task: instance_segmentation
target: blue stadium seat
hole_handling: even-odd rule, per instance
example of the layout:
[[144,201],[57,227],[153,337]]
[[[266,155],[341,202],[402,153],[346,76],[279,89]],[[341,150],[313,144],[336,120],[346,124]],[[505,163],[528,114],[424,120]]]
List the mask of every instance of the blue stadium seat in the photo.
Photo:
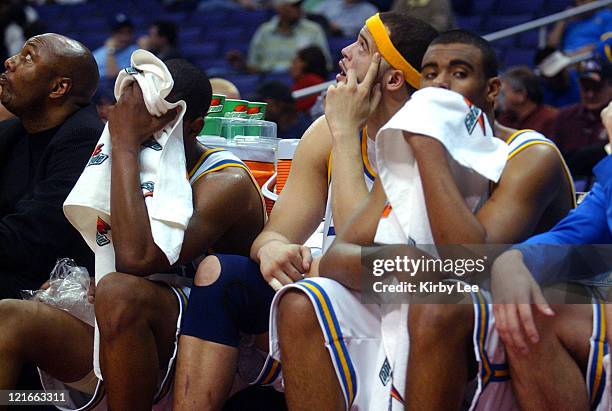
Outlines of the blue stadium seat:
[[219,27],[215,30],[207,30],[205,34],[203,35],[203,39],[208,42],[216,41],[223,41],[240,42],[244,40],[242,33],[242,28],[238,27],[231,26],[229,27]]
[[180,44],[180,51],[186,58],[194,60],[207,59],[215,59],[218,54],[218,45],[214,42],[204,42],[206,43],[184,44]]
[[285,72],[280,72],[276,73],[268,73],[261,79],[262,83],[264,81],[279,81],[285,84],[290,87],[293,82],[293,80],[289,73]]
[[104,45],[104,43],[108,37],[108,34],[104,32],[90,32],[78,31],[74,37],[77,40],[81,42],[91,50],[93,51],[100,47]]
[[235,84],[239,91],[242,96],[248,96],[254,93],[257,87],[260,82],[260,75],[235,75],[226,77],[230,81]]
[[500,15],[513,15],[529,13],[534,14],[543,7],[544,0],[512,0],[508,1],[502,1],[498,2],[495,12]]
[[201,41],[201,29],[198,27],[183,27],[179,28],[178,39],[178,45],[186,45],[193,44],[197,43]]
[[493,14],[494,10],[493,10],[495,5],[497,2],[497,0],[476,0],[475,2],[474,0],[473,14],[476,15],[482,15],[480,16]]
[[528,14],[523,14],[519,15],[494,15],[484,20],[483,25],[486,33],[491,33],[503,29],[515,26],[519,24],[527,22],[532,20],[532,16]]
[[520,47],[529,48],[537,48],[539,39],[539,30],[535,29],[522,33],[518,35],[519,39],[518,43]]
[[535,48],[513,48],[507,50],[504,61],[507,68],[508,67],[518,65],[525,65],[532,66],[535,53]]
[[334,66],[341,57],[341,53],[342,49],[355,41],[355,38],[333,37],[328,38],[328,42],[332,59],[332,63]]
[[468,30],[476,32],[479,32],[481,21],[481,15],[464,16],[458,15],[456,17],[456,21],[459,28]]

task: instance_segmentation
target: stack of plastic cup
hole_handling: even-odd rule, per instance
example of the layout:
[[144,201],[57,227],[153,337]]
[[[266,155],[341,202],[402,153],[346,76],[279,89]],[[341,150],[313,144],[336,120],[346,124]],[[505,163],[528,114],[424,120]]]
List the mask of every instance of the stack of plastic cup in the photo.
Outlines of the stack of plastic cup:
[[249,124],[245,128],[245,135],[250,136],[261,136],[261,125],[259,122],[264,119],[267,105],[267,103],[259,102],[249,102],[247,110],[247,119],[249,120]]
[[207,115],[204,120],[204,126],[199,135],[217,136],[221,136],[221,118],[223,115],[224,108],[226,100],[226,96],[218,94],[213,94],[211,102]]

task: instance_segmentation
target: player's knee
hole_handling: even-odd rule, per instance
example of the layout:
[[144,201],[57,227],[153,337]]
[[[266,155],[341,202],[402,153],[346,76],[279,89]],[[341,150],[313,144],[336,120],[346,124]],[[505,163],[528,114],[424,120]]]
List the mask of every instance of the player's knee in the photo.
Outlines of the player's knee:
[[221,265],[218,257],[212,255],[207,257],[199,264],[194,280],[194,284],[197,286],[207,286],[212,284],[217,281],[221,273]]
[[282,334],[289,336],[293,336],[300,339],[314,336],[319,329],[318,322],[314,308],[309,298],[301,291],[290,289],[284,293],[280,299],[278,309],[278,319],[279,329]]
[[416,304],[410,306],[408,324],[411,341],[418,345],[419,342],[429,344],[433,341],[442,341],[452,336],[463,337],[471,333],[473,320],[473,306],[470,304]]
[[110,273],[101,280],[96,287],[95,304],[95,308],[96,318],[102,337],[106,339],[112,338],[123,333],[126,330],[137,325],[147,320],[143,314],[145,305],[148,300],[146,293],[138,285],[140,278],[129,275],[118,273]]

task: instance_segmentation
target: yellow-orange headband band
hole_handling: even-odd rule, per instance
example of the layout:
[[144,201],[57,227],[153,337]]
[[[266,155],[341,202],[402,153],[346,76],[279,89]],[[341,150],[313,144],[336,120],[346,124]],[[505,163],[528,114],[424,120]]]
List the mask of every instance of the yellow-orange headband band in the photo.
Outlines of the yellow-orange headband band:
[[392,67],[403,72],[406,82],[416,89],[420,89],[420,74],[397,50],[392,43],[385,27],[378,13],[371,17],[366,21],[366,25],[376,44],[380,54]]

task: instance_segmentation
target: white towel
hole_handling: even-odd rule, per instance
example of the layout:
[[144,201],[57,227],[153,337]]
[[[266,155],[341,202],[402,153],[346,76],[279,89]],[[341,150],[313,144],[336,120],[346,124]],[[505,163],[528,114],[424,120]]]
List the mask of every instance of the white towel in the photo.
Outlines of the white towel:
[[[183,118],[187,104],[181,100],[172,104],[165,100],[174,84],[171,74],[163,62],[148,51],[136,50],[131,57],[132,67],[122,70],[117,77],[114,92],[118,101],[123,90],[133,81],[137,81],[142,91],[146,108],[152,115],[159,116],[178,106],[180,110],[175,120],[155,135],[153,139],[145,143],[140,153],[140,179],[154,241],[165,254],[171,265],[178,261],[186,227],[193,212],[191,187],[186,176],[186,161],[183,142]],[[64,204],[64,213],[73,226],[79,231],[95,255],[95,270],[96,284],[105,275],[115,270],[115,255],[112,243],[110,209],[111,166],[112,162],[110,132],[107,124],[88,164]],[[98,358],[99,334],[96,326],[94,356],[94,367],[100,378]]]
[[[445,146],[449,154],[449,162],[455,181],[468,205],[474,212],[487,200],[489,188],[489,180],[497,182],[501,176],[508,154],[508,146],[499,139],[494,137],[485,114],[459,94],[448,90],[433,88],[426,88],[417,92],[379,132],[376,139],[376,150],[379,177],[392,209],[390,215],[380,222],[375,239],[377,243],[395,244],[400,243],[429,245],[434,243],[429,221],[418,167],[411,148],[403,136],[403,131],[421,134],[437,139]],[[387,304],[383,306],[382,331],[384,348],[393,370],[393,383],[395,388],[404,393],[409,344],[406,320],[409,308],[407,304]]]
[[480,202],[489,185],[487,180],[498,181],[505,165],[508,153],[508,146],[498,138],[494,138],[485,113],[470,103],[461,95],[452,91],[438,88],[425,88],[414,93],[410,100],[399,110],[379,132],[376,139],[376,154],[379,167],[379,177],[389,201],[407,237],[414,240],[417,244],[434,244],[429,227],[422,187],[417,165],[410,146],[403,137],[403,131],[421,134],[437,139],[445,146],[450,155],[449,162],[459,188],[471,208]]

